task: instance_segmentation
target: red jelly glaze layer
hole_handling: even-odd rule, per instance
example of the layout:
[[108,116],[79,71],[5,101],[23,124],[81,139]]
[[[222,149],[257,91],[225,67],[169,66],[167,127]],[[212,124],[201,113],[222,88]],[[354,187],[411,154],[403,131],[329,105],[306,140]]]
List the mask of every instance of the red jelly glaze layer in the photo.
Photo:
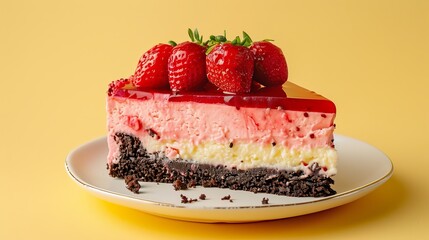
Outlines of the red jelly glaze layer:
[[328,99],[312,91],[308,90],[290,82],[286,82],[282,87],[255,87],[250,93],[242,94],[237,94],[225,93],[211,86],[206,86],[204,90],[200,91],[173,93],[168,90],[140,89],[121,87],[113,90],[109,89],[109,96],[124,97],[128,98],[145,100],[150,99],[162,99],[174,102],[194,102],[212,104],[223,104],[236,107],[238,109],[242,107],[281,109],[289,110],[328,113],[336,113],[336,108],[334,103]]

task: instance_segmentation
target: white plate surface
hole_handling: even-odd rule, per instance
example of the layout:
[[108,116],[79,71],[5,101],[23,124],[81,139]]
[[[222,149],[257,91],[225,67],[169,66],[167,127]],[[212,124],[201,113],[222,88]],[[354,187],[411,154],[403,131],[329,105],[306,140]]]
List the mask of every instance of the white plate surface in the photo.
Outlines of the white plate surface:
[[[352,138],[339,135],[335,135],[335,144],[339,154],[338,173],[334,178],[335,184],[333,188],[338,192],[334,196],[319,198],[301,198],[281,196],[260,193],[256,194],[249,192],[215,188],[206,188],[200,187],[179,191],[174,190],[172,184],[141,183],[140,194],[135,194],[126,189],[123,179],[115,179],[109,176],[106,169],[106,159],[108,150],[106,136],[82,145],[68,154],[66,161],[66,170],[73,180],[86,190],[105,200],[156,215],[181,220],[201,222],[247,222],[269,220],[285,218],[317,212],[345,204],[355,200],[371,192],[389,179],[393,172],[393,164],[384,153],[369,144]],[[191,198],[197,198],[203,193],[207,196],[206,200],[199,200],[188,204],[181,203],[181,194]],[[227,195],[231,196],[232,202],[220,199]],[[262,204],[262,198],[269,198],[269,204]]]

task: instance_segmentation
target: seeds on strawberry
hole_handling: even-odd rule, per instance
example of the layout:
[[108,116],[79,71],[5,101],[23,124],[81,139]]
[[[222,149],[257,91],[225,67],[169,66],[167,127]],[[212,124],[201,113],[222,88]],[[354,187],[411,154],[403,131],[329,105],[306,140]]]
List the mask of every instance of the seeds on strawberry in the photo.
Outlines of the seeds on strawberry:
[[252,53],[250,51],[247,47],[236,45],[229,43],[222,43],[216,45],[206,57],[206,61],[207,77],[209,81],[224,91],[236,93],[245,93],[250,92],[254,65]]
[[288,70],[286,60],[281,49],[268,41],[262,41],[258,42],[254,42],[250,48],[254,58],[255,64],[253,80],[260,83],[265,86],[277,86],[281,85],[287,81],[288,75]]
[[168,59],[172,51],[173,46],[166,44],[158,44],[143,54],[138,63],[135,73],[131,79],[132,83],[137,87],[154,88],[163,88],[168,86],[168,71],[167,69]]
[[205,54],[206,48],[198,44],[190,42],[184,42],[174,47],[170,56],[168,60],[168,78],[171,91],[187,91],[195,89],[203,86],[207,82],[206,73],[206,64],[205,60],[206,56]]

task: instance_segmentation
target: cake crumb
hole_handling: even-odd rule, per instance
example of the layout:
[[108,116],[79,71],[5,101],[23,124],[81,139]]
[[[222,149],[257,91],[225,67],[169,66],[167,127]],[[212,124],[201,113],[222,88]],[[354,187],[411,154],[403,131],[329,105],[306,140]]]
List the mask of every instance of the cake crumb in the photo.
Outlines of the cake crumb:
[[128,190],[132,191],[134,193],[138,194],[141,187],[141,186],[138,181],[138,178],[134,175],[127,175],[124,179],[127,186],[126,186]]
[[269,204],[269,198],[263,198],[262,200],[262,204]]
[[229,195],[222,197],[221,200],[231,200],[231,196]]
[[188,198],[182,194],[180,195],[181,199],[181,203],[188,203]]
[[195,199],[189,198],[186,196],[182,194],[180,195],[181,199],[181,203],[186,203],[184,204],[189,203],[190,203],[198,201],[198,199]]
[[200,200],[206,200],[206,195],[205,194],[201,194],[199,197]]

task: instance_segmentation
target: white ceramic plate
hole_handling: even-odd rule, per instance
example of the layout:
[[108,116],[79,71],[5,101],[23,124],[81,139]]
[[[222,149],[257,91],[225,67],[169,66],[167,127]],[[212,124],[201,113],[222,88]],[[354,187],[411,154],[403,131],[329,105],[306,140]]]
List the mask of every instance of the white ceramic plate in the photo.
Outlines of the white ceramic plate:
[[[245,222],[269,220],[285,218],[317,212],[345,204],[355,200],[371,192],[389,179],[393,172],[393,165],[387,156],[373,146],[358,140],[336,134],[335,141],[339,156],[338,173],[334,178],[335,182],[334,189],[338,192],[334,196],[319,198],[301,198],[281,196],[260,193],[256,194],[249,192],[215,188],[206,188],[200,187],[179,191],[174,190],[172,184],[141,183],[140,194],[135,194],[126,189],[124,179],[115,179],[109,176],[106,169],[106,159],[108,150],[106,136],[87,143],[70,152],[66,160],[66,170],[73,180],[86,190],[105,200],[156,215],[176,219],[200,222]],[[199,200],[188,204],[181,203],[181,194],[191,198],[197,198],[203,193],[207,196],[206,200]],[[262,204],[262,198],[269,198],[269,204]],[[232,202],[220,198],[231,195]]]

